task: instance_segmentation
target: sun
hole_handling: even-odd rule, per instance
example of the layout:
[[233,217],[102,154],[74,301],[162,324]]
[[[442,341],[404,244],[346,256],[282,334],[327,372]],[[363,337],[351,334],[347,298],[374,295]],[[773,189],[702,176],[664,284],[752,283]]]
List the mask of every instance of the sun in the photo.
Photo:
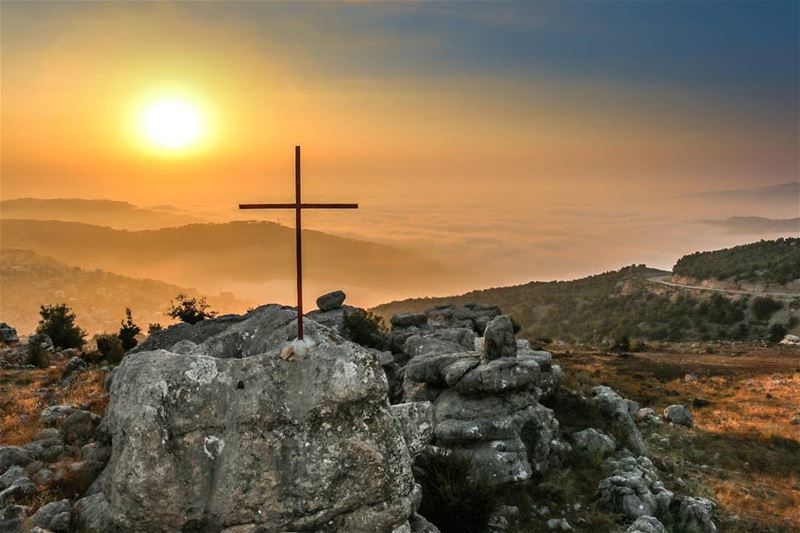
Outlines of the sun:
[[203,118],[197,107],[185,100],[179,99],[163,99],[151,103],[143,109],[141,120],[141,131],[147,140],[159,148],[171,151],[175,151],[189,148],[197,144],[203,133],[204,127]]

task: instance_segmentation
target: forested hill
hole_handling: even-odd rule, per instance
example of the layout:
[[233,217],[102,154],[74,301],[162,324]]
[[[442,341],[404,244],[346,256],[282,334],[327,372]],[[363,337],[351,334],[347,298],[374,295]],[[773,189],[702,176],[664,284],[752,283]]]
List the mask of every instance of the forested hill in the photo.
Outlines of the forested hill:
[[783,238],[775,240],[764,240],[750,244],[720,250],[705,252],[698,252],[685,256],[678,260],[673,270],[676,275],[690,277],[703,280],[710,279],[757,282],[786,283],[800,278],[800,238]]
[[728,297],[720,294],[663,287],[650,282],[646,278],[669,273],[637,265],[585,278],[571,281],[533,282],[517,286],[482,290],[452,297],[415,299],[388,303],[372,309],[375,313],[387,319],[396,313],[404,311],[420,312],[438,305],[474,302],[499,306],[522,326],[521,336],[531,339],[547,339],[605,345],[631,339],[676,341],[716,339],[779,339],[786,331],[797,326],[796,310],[793,304],[764,297]]

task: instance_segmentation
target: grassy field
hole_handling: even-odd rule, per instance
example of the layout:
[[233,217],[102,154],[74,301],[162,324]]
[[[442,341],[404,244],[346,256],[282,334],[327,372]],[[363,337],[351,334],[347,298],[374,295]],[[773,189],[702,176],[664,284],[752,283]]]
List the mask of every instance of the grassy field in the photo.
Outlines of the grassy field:
[[662,346],[661,351],[618,355],[575,349],[554,350],[554,356],[566,371],[568,388],[587,390],[597,384],[608,384],[627,397],[659,411],[673,403],[687,404],[693,413],[695,426],[689,429],[667,425],[645,432],[649,455],[653,457],[668,487],[677,492],[707,496],[719,503],[718,521],[721,531],[746,532],[800,531],[800,425],[792,423],[800,418],[800,348],[740,343],[703,343]]

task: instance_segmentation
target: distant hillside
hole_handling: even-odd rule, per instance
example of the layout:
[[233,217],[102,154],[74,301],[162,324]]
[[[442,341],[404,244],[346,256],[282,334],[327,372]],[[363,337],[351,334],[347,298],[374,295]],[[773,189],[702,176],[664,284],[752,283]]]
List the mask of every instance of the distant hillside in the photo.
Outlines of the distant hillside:
[[800,218],[775,219],[753,216],[738,216],[734,217],[730,217],[724,220],[707,220],[703,223],[722,228],[733,234],[800,234]]
[[[157,279],[180,285],[189,285],[208,292],[216,292],[221,288],[243,294],[249,300],[271,301],[292,300],[295,271],[294,256],[295,234],[293,229],[271,222],[233,222],[221,224],[197,224],[156,230],[126,231],[70,222],[17,220],[5,219],[0,222],[0,234],[4,246],[31,250],[83,268],[97,268],[129,276]],[[352,286],[383,291],[404,288],[408,291],[430,290],[453,273],[440,265],[416,254],[376,243],[339,237],[307,229],[304,234],[304,269],[310,297],[316,286],[327,284],[327,289]]]
[[571,342],[583,342],[595,345],[608,344],[622,339],[665,340],[673,341],[711,339],[762,339],[783,334],[783,329],[795,326],[797,318],[791,319],[787,304],[766,299],[731,298],[718,294],[693,293],[661,287],[648,282],[647,278],[665,272],[639,265],[572,281],[533,282],[517,286],[480,290],[453,297],[412,299],[385,304],[372,309],[375,313],[387,319],[396,313],[404,311],[420,312],[439,304],[462,304],[470,302],[498,305],[522,326],[521,335],[531,339],[555,339]]
[[784,284],[800,278],[800,238],[787,238],[767,241],[763,240],[755,243],[720,250],[705,252],[698,252],[685,256],[678,260],[673,270],[676,275],[689,277],[702,280],[709,279],[757,282],[770,282]]
[[711,191],[692,195],[698,198],[713,200],[762,202],[773,203],[794,203],[796,206],[800,196],[800,182],[793,181],[786,183],[751,189],[744,189]]
[[120,229],[138,230],[163,228],[203,222],[200,218],[183,213],[170,206],[162,206],[151,208],[141,208],[127,202],[107,200],[22,198],[18,199],[0,201],[0,217],[8,219],[53,220],[79,222]]
[[[117,331],[126,306],[132,307],[136,322],[144,329],[152,322],[167,323],[171,320],[164,314],[172,298],[179,292],[197,293],[178,286],[146,279],[135,279],[98,270],[90,271],[67,265],[52,258],[36,254],[30,251],[4,248],[0,252],[0,320],[17,328],[20,334],[29,334],[36,328],[40,304],[68,303],[77,314],[79,325],[90,333],[101,331]],[[245,305],[228,297],[211,297],[212,308],[223,312],[243,309]]]

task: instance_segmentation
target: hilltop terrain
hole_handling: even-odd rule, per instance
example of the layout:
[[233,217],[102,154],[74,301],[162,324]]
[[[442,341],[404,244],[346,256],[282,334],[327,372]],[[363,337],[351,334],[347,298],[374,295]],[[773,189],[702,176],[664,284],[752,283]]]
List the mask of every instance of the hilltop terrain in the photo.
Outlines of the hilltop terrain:
[[[102,331],[116,331],[126,307],[130,307],[139,323],[146,327],[148,323],[169,323],[165,314],[171,299],[179,293],[196,294],[194,290],[154,280],[132,278],[99,270],[87,270],[65,264],[50,257],[44,256],[25,250],[3,248],[0,252],[0,320],[14,325],[22,335],[32,333],[39,318],[39,306],[57,303],[68,303],[78,316],[79,325],[91,334]],[[241,308],[245,305],[229,296],[209,298],[213,308],[223,312]]]
[[[293,300],[292,280],[295,275],[293,229],[271,222],[240,221],[221,224],[194,224],[156,230],[128,231],[74,222],[3,219],[0,223],[4,247],[27,249],[82,268],[104,270],[127,276],[149,278],[183,286],[191,286],[209,294],[224,290],[246,295],[251,300]],[[313,230],[304,230],[304,266],[309,292],[323,292],[336,282],[358,287],[363,295],[374,291],[385,294],[397,291],[426,290],[455,275],[453,271],[418,254],[368,241],[343,238]]]
[[120,229],[138,230],[168,227],[204,222],[201,218],[178,210],[170,206],[161,206],[149,208],[143,208],[123,201],[79,199],[55,199],[21,198],[0,201],[0,217],[12,219],[41,220],[55,220],[79,222]]
[[[648,341],[665,341],[728,339],[779,339],[787,332],[797,327],[800,313],[800,291],[796,299],[775,297],[765,294],[745,295],[686,290],[681,287],[654,283],[671,273],[635,265],[573,281],[533,282],[517,286],[480,290],[452,297],[411,299],[377,306],[372,311],[385,318],[402,311],[416,312],[434,305],[474,303],[502,306],[519,323],[525,336],[534,339],[552,339],[596,345],[626,343],[633,339]],[[727,278],[789,281],[800,277],[799,239],[779,239],[731,249],[690,255],[678,261],[676,272],[697,274],[701,278]]]

